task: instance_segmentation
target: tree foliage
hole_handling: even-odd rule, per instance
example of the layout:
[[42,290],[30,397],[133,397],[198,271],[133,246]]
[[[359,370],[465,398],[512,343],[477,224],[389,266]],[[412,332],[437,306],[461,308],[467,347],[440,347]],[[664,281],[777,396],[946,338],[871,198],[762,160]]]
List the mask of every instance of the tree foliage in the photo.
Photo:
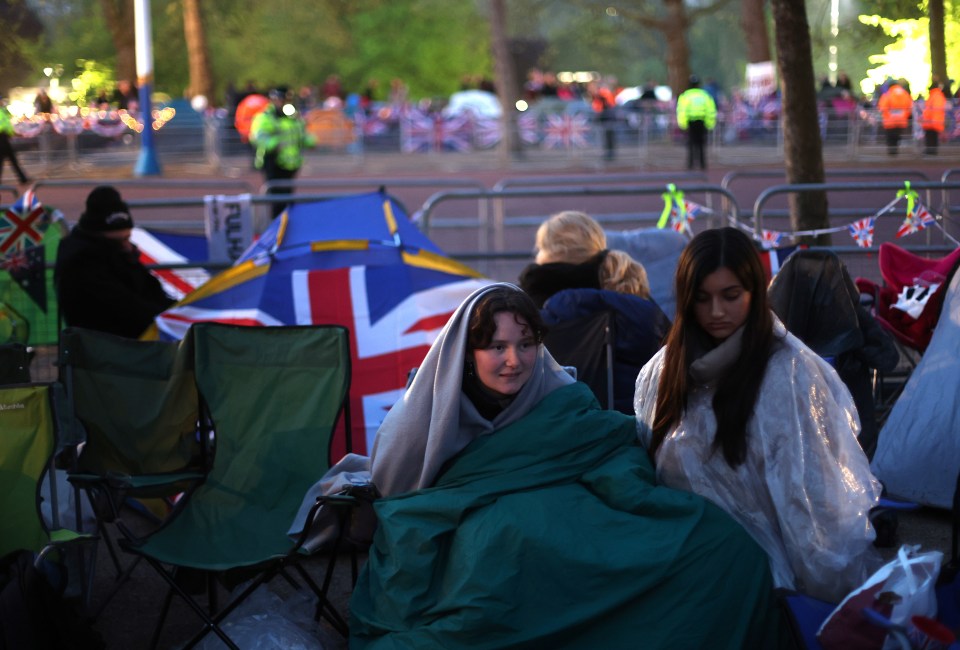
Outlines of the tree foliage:
[[[292,86],[321,84],[329,74],[339,74],[347,91],[359,91],[370,78],[386,81],[396,77],[404,79],[414,96],[449,94],[458,88],[464,76],[492,75],[488,30],[484,28],[461,29],[462,25],[485,26],[485,20],[475,3],[438,0],[319,0],[307,3],[296,0],[234,0],[228,3],[203,3],[212,77],[218,81],[215,100],[222,98],[228,82],[241,86],[250,80],[259,87],[283,84]],[[35,73],[33,83],[40,82],[39,70],[49,61],[63,63],[67,79],[81,70],[76,61],[95,59],[118,70],[135,69],[133,55],[119,57],[108,24],[126,19],[120,12],[133,6],[131,0],[48,0],[44,5],[45,37],[41,45],[25,53]],[[182,0],[152,0],[155,88],[175,96],[184,95],[190,82]]]
[[4,27],[4,34],[0,42],[0,61],[4,62],[0,70],[0,94],[5,94],[6,88],[20,84],[23,78],[22,72],[30,65],[30,53],[36,49],[36,44],[41,40],[43,25],[36,13],[30,8],[24,0],[0,0],[0,22]]
[[[371,78],[384,90],[392,78],[403,79],[413,97],[445,95],[457,89],[465,76],[492,76],[486,0],[317,0],[307,3],[296,0],[201,2],[207,30],[211,75],[217,82],[212,102],[221,102],[228,82],[241,87],[251,80],[256,86],[319,84],[330,74],[339,74],[347,91],[360,91]],[[667,81],[669,69],[677,69],[675,49],[685,44],[688,69],[727,88],[742,85],[748,45],[740,26],[742,2],[659,0],[508,0],[511,43],[530,45],[526,64],[540,53],[539,66],[554,70],[593,70],[617,77],[621,85],[638,85],[648,80]],[[0,47],[14,47],[23,58],[21,83],[42,83],[42,68],[55,62],[65,66],[65,84],[79,68],[77,60],[95,60],[115,70],[115,79],[134,69],[133,53],[118,56],[104,9],[132,6],[132,0],[47,0],[33,5],[43,25],[43,37],[31,43],[28,29],[14,29]],[[152,0],[155,88],[175,96],[186,94],[190,76],[184,32],[183,0]],[[895,40],[878,29],[859,23],[849,1],[840,4],[839,65],[855,82],[866,77],[869,55],[880,53]],[[829,0],[806,0],[816,76],[827,76],[828,47],[834,42],[829,32]],[[879,0],[862,5],[892,18],[910,18],[926,12],[919,0]],[[947,2],[947,53],[951,52],[951,15],[954,24],[960,1]],[[689,26],[686,32],[664,32],[671,19],[668,10]],[[0,0],[0,11],[26,7],[25,0]],[[697,20],[698,14],[712,8],[709,19]],[[682,83],[684,74],[673,71],[674,83]],[[4,13],[4,26],[18,24]],[[519,68],[516,73],[521,79],[527,70]]]

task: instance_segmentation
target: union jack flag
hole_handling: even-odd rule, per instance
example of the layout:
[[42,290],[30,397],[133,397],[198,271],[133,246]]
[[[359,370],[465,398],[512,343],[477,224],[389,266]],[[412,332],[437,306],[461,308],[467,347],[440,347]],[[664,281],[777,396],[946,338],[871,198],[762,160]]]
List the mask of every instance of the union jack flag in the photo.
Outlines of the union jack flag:
[[473,127],[475,140],[478,146],[482,148],[490,148],[496,145],[502,138],[500,120],[487,118],[478,118],[473,120]]
[[588,139],[592,129],[586,116],[580,115],[561,115],[554,114],[548,115],[544,130],[543,146],[551,149],[562,148],[567,149],[588,147]]
[[931,225],[935,224],[935,219],[933,216],[919,200],[916,200],[912,211],[908,212],[903,222],[896,233],[896,238],[915,233],[920,231]]
[[760,253],[761,263],[763,267],[768,281],[772,279],[779,271],[790,255],[794,252],[799,249],[805,248],[805,246],[795,245],[785,247],[766,249]]
[[[182,264],[193,261],[208,260],[206,239],[201,235],[194,236],[152,231],[135,226],[131,235],[131,241],[139,250],[139,261],[146,266],[172,264]],[[192,268],[160,269],[151,269],[151,273],[159,279],[166,292],[175,299],[180,299],[210,279],[210,273],[201,267]]]
[[784,233],[776,231],[768,230],[763,229],[761,235],[761,244],[764,249],[774,249],[780,246],[781,243],[784,236]]
[[357,130],[364,136],[376,136],[385,133],[388,129],[387,124],[376,116],[369,116],[362,110],[357,110],[352,117]]
[[464,152],[471,151],[469,125],[467,119],[462,117],[446,118],[440,115],[426,115],[417,111],[412,111],[401,120],[401,149],[406,153],[450,150]]
[[538,125],[538,119],[536,115],[531,113],[524,113],[519,117],[517,121],[519,133],[521,140],[529,144],[535,144],[539,142],[541,136]]
[[427,350],[458,305],[474,290],[490,282],[447,257],[407,219],[399,206],[378,193],[296,205],[278,218],[232,267],[213,278],[155,319],[160,338],[181,339],[194,321],[213,321],[252,325],[285,325],[323,323],[344,325],[350,330],[352,363],[351,403],[353,416],[353,452],[367,453],[384,414],[402,394],[408,371],[420,364]]
[[848,229],[852,237],[859,247],[866,248],[870,247],[873,243],[874,231],[875,217],[868,217],[849,224]]
[[376,431],[387,412],[402,395],[409,370],[420,365],[431,344],[461,301],[487,281],[463,279],[457,282],[431,287],[403,297],[391,295],[391,287],[396,288],[396,270],[359,266],[341,269],[293,272],[291,279],[298,324],[328,322],[346,325],[350,330],[353,413],[362,415],[358,427],[363,429],[366,450],[371,450]]

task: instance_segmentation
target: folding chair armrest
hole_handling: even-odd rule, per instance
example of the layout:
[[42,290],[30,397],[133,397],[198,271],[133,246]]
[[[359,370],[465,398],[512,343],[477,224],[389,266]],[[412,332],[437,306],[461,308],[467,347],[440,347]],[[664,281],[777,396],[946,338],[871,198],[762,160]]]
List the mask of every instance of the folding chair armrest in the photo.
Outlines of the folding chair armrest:
[[[205,474],[201,472],[181,472],[166,474],[133,475],[111,472],[105,475],[81,472],[68,474],[68,481],[80,488],[89,490],[99,488],[109,494],[113,491],[134,491],[138,492],[137,496],[167,496],[185,491],[205,478]],[[112,502],[113,507],[119,505]]]
[[380,495],[372,484],[364,485],[350,485],[344,488],[340,493],[327,495],[319,495],[307,515],[305,528],[298,535],[295,545],[294,550],[299,550],[308,540],[317,535],[317,528],[329,527],[333,522],[323,516],[321,510],[324,506],[328,506],[333,510],[331,514],[337,524],[336,537],[337,541],[345,537],[346,530],[349,526],[350,516],[354,510],[373,503]]
[[184,491],[176,487],[178,483],[190,483],[202,481],[206,475],[201,472],[179,472],[166,474],[133,475],[114,472],[109,472],[105,478],[109,486],[115,489],[125,489],[129,490],[140,489],[161,489],[169,486],[171,492]]
[[49,532],[49,541],[40,551],[35,559],[35,567],[39,568],[45,558],[50,552],[79,544],[95,542],[100,539],[99,535],[93,534],[82,533],[68,529],[56,529]]

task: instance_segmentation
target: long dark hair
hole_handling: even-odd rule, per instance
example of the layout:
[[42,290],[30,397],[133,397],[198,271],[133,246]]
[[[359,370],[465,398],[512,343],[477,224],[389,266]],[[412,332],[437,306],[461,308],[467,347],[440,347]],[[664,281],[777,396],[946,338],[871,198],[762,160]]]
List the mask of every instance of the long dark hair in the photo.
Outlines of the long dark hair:
[[654,454],[670,430],[680,419],[686,407],[690,388],[689,368],[698,345],[703,345],[706,335],[698,325],[694,312],[696,295],[706,277],[721,268],[728,268],[750,294],[750,304],[739,356],[719,382],[713,400],[713,407],[717,422],[717,429],[713,442],[713,449],[721,449],[727,463],[734,468],[746,460],[747,442],[746,426],[755,406],[773,343],[773,319],[767,304],[766,277],[755,246],[748,236],[734,228],[726,227],[704,231],[694,237],[680,255],[675,282],[677,309],[675,318],[667,337],[664,366],[658,388],[650,454]]

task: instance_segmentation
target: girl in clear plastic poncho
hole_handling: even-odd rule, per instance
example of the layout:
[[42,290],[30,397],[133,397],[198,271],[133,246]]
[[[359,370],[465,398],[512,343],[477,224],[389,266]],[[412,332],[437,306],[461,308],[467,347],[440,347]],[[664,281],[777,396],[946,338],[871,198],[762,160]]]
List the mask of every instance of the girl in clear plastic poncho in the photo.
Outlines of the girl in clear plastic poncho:
[[404,397],[391,410],[378,431],[371,462],[373,480],[385,497],[373,503],[380,523],[351,600],[351,648],[637,648],[776,648],[780,616],[772,596],[772,579],[763,550],[722,510],[695,494],[656,486],[652,462],[637,441],[634,417],[601,409],[588,387],[570,378],[541,344],[542,326],[534,301],[511,284],[496,284],[477,291],[456,311],[431,348]]
[[705,231],[695,237],[681,255],[676,276],[677,312],[665,346],[644,366],[637,379],[635,402],[640,440],[654,459],[659,480],[667,486],[693,491],[715,502],[740,522],[768,554],[776,586],[792,588],[826,600],[837,601],[865,580],[880,563],[872,544],[875,535],[867,514],[879,498],[880,488],[856,439],[860,425],[852,398],[832,367],[787,331],[767,306],[764,270],[750,238],[732,227]]

